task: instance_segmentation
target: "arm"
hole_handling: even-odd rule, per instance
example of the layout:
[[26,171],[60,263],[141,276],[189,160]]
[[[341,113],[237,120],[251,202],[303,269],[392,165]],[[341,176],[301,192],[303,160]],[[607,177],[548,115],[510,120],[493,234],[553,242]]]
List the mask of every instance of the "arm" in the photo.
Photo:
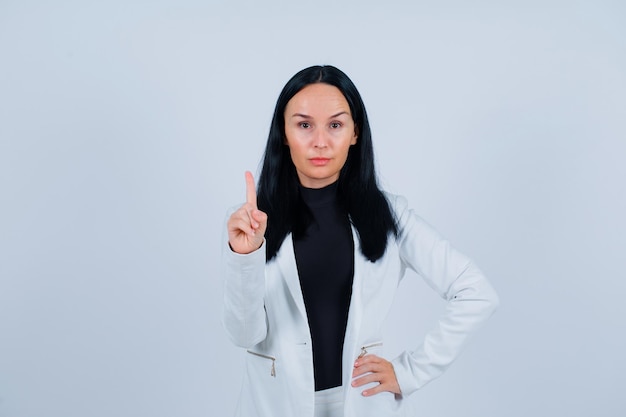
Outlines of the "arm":
[[471,336],[493,313],[499,302],[497,294],[479,269],[467,257],[456,250],[439,234],[411,210],[406,209],[406,200],[400,198],[396,204],[400,232],[398,240],[401,257],[406,266],[420,275],[447,303],[445,314],[440,319],[435,327],[426,336],[422,345],[411,351],[406,351],[392,361],[398,382],[403,395],[409,395],[440,375],[458,356]]
[[264,305],[265,277],[265,244],[264,235],[267,225],[267,215],[257,209],[257,199],[254,181],[251,172],[246,172],[246,203],[230,215],[227,222],[228,246],[224,245],[222,260],[224,282],[224,301],[222,319],[224,326],[233,342],[237,345],[243,347],[251,347],[264,339],[267,333],[266,315]]
[[264,273],[265,263],[265,242],[259,249],[249,254],[238,254],[225,245],[222,262],[224,281],[224,299],[222,319],[223,324],[232,342],[237,346],[248,348],[265,339],[267,331],[266,316],[264,305],[265,277]]

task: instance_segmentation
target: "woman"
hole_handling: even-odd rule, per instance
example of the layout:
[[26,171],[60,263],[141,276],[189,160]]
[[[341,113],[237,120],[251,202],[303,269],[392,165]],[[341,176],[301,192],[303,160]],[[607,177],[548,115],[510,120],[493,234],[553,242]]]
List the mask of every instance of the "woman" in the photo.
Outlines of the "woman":
[[[237,416],[335,417],[407,415],[403,399],[442,373],[458,354],[470,335],[491,315],[498,302],[497,295],[477,267],[455,249],[407,207],[406,199],[381,192],[377,184],[370,130],[364,105],[356,87],[344,73],[332,66],[315,66],[300,71],[285,85],[278,99],[270,129],[257,196],[252,175],[246,172],[247,201],[230,215],[227,224],[229,246],[224,252],[225,293],[223,323],[234,344],[246,348],[246,371]],[[382,356],[382,325],[391,306],[395,291],[407,267],[415,271],[448,302],[446,313],[417,349],[406,351],[391,361]]]

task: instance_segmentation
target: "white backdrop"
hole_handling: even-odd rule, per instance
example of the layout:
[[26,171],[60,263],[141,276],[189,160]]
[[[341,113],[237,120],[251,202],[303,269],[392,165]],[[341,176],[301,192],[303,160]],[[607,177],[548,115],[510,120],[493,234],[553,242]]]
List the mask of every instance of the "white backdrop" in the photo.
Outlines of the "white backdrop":
[[[243,353],[230,344],[219,320],[222,287],[218,271],[225,209],[244,200],[244,170],[258,170],[275,100],[284,83],[299,69],[315,64],[334,64],[348,73],[362,93],[370,116],[381,183],[389,191],[406,195],[414,209],[483,267],[501,296],[502,306],[448,373],[411,397],[423,416],[626,416],[624,267],[626,195],[626,6],[621,1],[354,1],[349,3],[276,1],[55,1],[0,1],[0,417],[229,416],[233,413],[241,379]],[[402,286],[388,324],[388,356],[417,345],[442,311],[442,302],[412,274]]]

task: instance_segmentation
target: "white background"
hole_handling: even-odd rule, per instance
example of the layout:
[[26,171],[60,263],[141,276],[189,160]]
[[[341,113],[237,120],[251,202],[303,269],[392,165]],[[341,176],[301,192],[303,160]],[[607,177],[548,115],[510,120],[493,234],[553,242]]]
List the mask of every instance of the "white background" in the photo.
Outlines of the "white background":
[[[282,86],[297,71],[312,64],[332,64],[344,70],[361,90],[371,121],[381,183],[388,191],[405,195],[415,210],[482,266],[501,296],[502,306],[447,373],[411,397],[423,416],[626,416],[624,265],[626,196],[626,7],[621,1],[371,1],[335,2],[173,1],[1,1],[0,8],[0,417],[232,416],[241,381],[243,353],[230,344],[220,322],[222,288],[219,267],[225,211],[244,199],[244,170],[258,170],[275,101]],[[387,353],[391,358],[403,349],[415,347],[442,311],[442,302],[414,275],[408,274],[389,319]]]

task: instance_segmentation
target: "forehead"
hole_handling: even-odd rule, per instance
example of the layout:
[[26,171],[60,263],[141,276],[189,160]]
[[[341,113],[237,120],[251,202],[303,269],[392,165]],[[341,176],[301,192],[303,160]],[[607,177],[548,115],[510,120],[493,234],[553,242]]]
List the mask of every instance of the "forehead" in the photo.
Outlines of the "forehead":
[[285,112],[288,116],[294,113],[300,113],[312,116],[321,116],[338,113],[340,111],[344,111],[350,113],[349,105],[344,95],[337,87],[323,83],[314,83],[306,86],[291,98],[286,107]]

